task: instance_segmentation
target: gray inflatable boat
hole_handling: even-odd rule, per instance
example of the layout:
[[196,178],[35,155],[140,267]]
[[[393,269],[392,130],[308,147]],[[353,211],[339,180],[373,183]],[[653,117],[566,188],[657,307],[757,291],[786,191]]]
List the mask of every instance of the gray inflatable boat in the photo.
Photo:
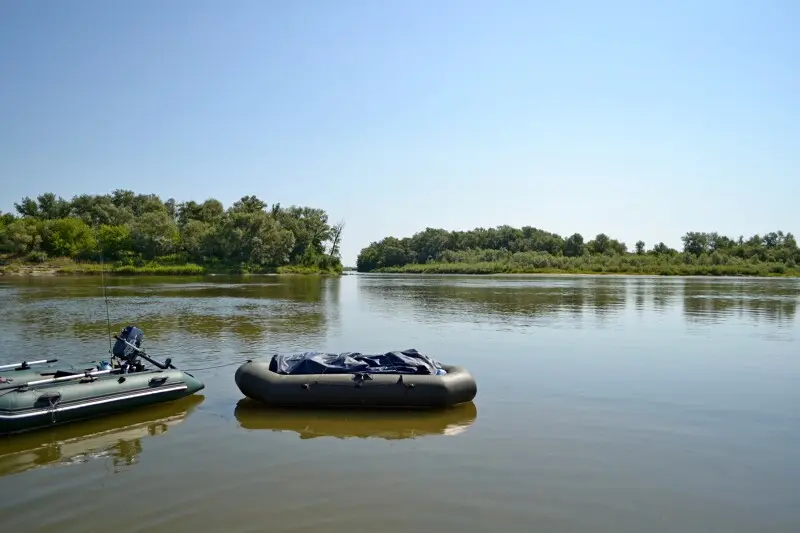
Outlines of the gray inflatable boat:
[[464,367],[442,364],[412,349],[376,355],[365,355],[353,352],[333,353],[309,352],[285,355],[277,354],[264,361],[247,361],[238,368],[235,374],[235,383],[245,396],[268,406],[287,407],[444,408],[472,401],[477,392],[477,385],[472,375]]
[[[206,386],[190,373],[176,369],[168,358],[163,364],[150,357],[140,347],[144,332],[129,325],[116,337],[117,341],[112,352],[112,362],[104,361],[95,367],[81,370],[63,368],[34,370],[30,363],[4,365],[0,369],[0,436],[20,433],[136,409],[141,407],[173,401],[196,393]],[[155,367],[146,367],[139,358],[151,362]],[[43,364],[57,361],[49,359],[33,362]]]

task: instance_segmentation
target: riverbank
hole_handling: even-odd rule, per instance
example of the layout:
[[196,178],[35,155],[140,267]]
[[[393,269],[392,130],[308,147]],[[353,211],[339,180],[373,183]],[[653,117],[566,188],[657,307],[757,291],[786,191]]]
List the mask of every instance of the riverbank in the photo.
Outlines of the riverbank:
[[600,274],[617,275],[704,276],[788,277],[800,277],[800,269],[787,267],[784,263],[751,263],[708,265],[702,264],[684,264],[668,263],[664,264],[652,262],[609,264],[597,264],[584,267],[570,267],[564,268],[524,266],[506,262],[448,263],[431,262],[423,264],[411,264],[395,267],[385,267],[371,270],[376,273],[443,274],[469,274],[480,275],[503,274],[577,274],[596,275]]
[[38,263],[14,261],[0,266],[0,275],[19,276],[85,275],[98,275],[102,273],[108,275],[157,275],[180,276],[193,276],[215,274],[283,274],[306,275],[342,275],[337,269],[324,270],[316,267],[310,267],[298,265],[290,265],[273,268],[262,268],[255,270],[250,270],[240,267],[218,266],[211,267],[192,263],[176,264],[164,264],[153,262],[137,265],[103,264],[92,262],[76,262],[67,258],[61,258]]

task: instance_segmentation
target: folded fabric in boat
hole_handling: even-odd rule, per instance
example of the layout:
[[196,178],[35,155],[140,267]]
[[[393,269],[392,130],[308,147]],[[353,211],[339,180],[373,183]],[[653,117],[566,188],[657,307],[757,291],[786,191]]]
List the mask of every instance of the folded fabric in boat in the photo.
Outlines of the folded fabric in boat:
[[306,352],[291,354],[275,354],[270,361],[270,370],[279,374],[293,375],[308,374],[374,373],[431,374],[441,374],[445,373],[440,363],[428,356],[420,353],[415,349],[399,351],[392,351],[381,354],[362,354],[358,352],[327,353],[321,352]]

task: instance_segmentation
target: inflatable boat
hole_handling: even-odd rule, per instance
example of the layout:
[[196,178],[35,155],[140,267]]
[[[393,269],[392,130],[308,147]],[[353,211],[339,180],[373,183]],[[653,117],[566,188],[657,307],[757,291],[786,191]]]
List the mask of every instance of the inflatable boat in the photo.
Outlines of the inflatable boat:
[[[96,417],[175,400],[191,395],[203,389],[205,385],[189,373],[178,370],[168,358],[163,364],[151,358],[140,347],[144,332],[135,327],[127,326],[120,335],[115,335],[116,342],[112,350],[111,362],[104,361],[93,367],[81,369],[49,368],[34,369],[34,365],[52,363],[53,359],[6,365],[0,371],[0,435],[19,433]],[[146,366],[141,359],[151,362],[153,367]]]
[[267,361],[247,361],[238,368],[235,374],[235,383],[245,396],[269,406],[289,407],[443,408],[472,401],[477,392],[477,385],[472,375],[464,367],[442,364],[414,349],[375,355],[365,355],[354,352],[333,353],[307,352],[292,354],[275,354]]

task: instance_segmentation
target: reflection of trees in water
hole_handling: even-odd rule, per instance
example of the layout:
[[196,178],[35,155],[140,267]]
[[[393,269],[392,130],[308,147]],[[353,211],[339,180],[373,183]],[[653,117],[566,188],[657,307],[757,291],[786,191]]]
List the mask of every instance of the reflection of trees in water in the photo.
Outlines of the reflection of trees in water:
[[[124,322],[112,324],[112,332],[116,332],[126,325],[135,325],[145,332],[145,339],[158,340],[169,337],[176,331],[193,336],[214,338],[222,336],[232,336],[245,342],[255,342],[263,339],[265,335],[323,335],[326,327],[326,314],[319,309],[307,312],[298,309],[291,311],[247,314],[243,313],[224,316],[185,312],[149,314],[138,317],[133,316]],[[52,328],[55,319],[47,319],[29,313],[25,318],[33,327],[26,328],[21,334],[22,340],[39,343],[47,339],[58,339],[62,342],[66,339],[75,338],[88,341],[93,341],[106,336],[106,321],[80,322],[70,322],[69,316],[58,318],[59,328]]]
[[642,312],[645,308],[646,297],[648,292],[648,285],[643,282],[643,280],[637,280],[633,282],[632,290],[633,296],[633,301],[635,309]]
[[629,292],[628,297],[637,311],[643,311],[651,309],[657,312],[662,312],[668,308],[675,305],[680,298],[683,288],[683,280],[642,278],[630,278],[629,285]]
[[678,302],[682,295],[684,285],[682,281],[676,282],[669,282],[663,281],[661,282],[655,282],[652,287],[652,300],[653,308],[657,311],[662,312],[668,308],[675,306]]
[[689,321],[701,323],[716,322],[730,316],[746,317],[754,321],[764,320],[780,325],[790,325],[795,321],[797,304],[800,297],[800,285],[794,280],[745,280],[693,280],[687,283],[684,291],[683,306],[684,317]]
[[493,314],[502,316],[547,317],[561,315],[580,317],[590,313],[600,318],[610,316],[627,306],[636,310],[662,312],[682,304],[684,314],[689,320],[714,321],[738,312],[742,316],[784,324],[792,323],[795,319],[800,287],[796,280],[777,280],[678,278],[637,278],[631,277],[538,279],[503,281],[441,277],[437,279],[423,278],[414,279],[406,278],[373,279],[361,285],[363,294],[368,298],[379,299],[386,312],[393,312],[386,300],[397,306],[405,306],[429,316],[434,315],[449,316],[473,314],[480,315]]
[[139,456],[143,451],[141,439],[133,439],[128,441],[122,440],[108,449],[108,454],[111,458],[115,474],[123,471],[126,467],[131,466],[137,461]]
[[[0,458],[0,475],[18,472],[41,466],[57,463],[66,464],[85,462],[94,458],[109,458],[114,469],[114,473],[119,473],[127,467],[134,465],[143,451],[143,446],[141,438],[119,439],[115,444],[100,448],[92,449],[87,449],[81,453],[66,456],[62,445],[56,444],[49,445],[33,450],[28,458],[30,462],[22,460],[16,469],[9,468],[10,464],[5,466]],[[162,431],[151,433],[153,435],[166,431],[166,427]]]
[[[114,294],[109,303],[113,332],[132,324],[144,329],[146,339],[157,340],[170,336],[176,331],[194,336],[216,337],[231,336],[246,342],[257,342],[267,335],[323,336],[330,318],[338,318],[339,294],[339,279],[314,276],[281,276],[279,285],[273,276],[259,282],[227,283],[165,283],[161,285],[132,284],[124,288],[130,295]],[[15,308],[7,319],[20,325],[14,333],[25,343],[69,338],[92,342],[106,336],[105,304],[102,299],[52,300],[52,289],[44,291],[33,291],[27,302]],[[153,287],[151,295],[142,294],[141,287]]]
[[[136,298],[157,296],[163,298],[235,298],[284,299],[301,302],[320,302],[323,294],[323,286],[332,279],[319,276],[267,275],[251,276],[173,277],[156,277],[142,276],[124,277],[106,276],[106,289],[109,299],[120,298]],[[99,298],[102,303],[102,284],[99,276],[66,277],[27,279],[16,283],[22,289],[14,295],[21,303],[53,299],[72,299]]]
[[341,306],[341,279],[337,277],[326,279],[323,285],[322,297],[324,304],[324,312],[327,324],[335,328],[340,324],[341,318],[340,312]]
[[520,285],[504,286],[503,282],[483,285],[455,284],[444,281],[439,283],[412,285],[406,284],[364,285],[367,294],[399,301],[406,300],[426,313],[447,314],[490,314],[544,317],[566,314],[578,318],[588,311],[599,317],[615,312],[625,305],[626,296],[624,284],[591,280],[564,284],[544,285]]

